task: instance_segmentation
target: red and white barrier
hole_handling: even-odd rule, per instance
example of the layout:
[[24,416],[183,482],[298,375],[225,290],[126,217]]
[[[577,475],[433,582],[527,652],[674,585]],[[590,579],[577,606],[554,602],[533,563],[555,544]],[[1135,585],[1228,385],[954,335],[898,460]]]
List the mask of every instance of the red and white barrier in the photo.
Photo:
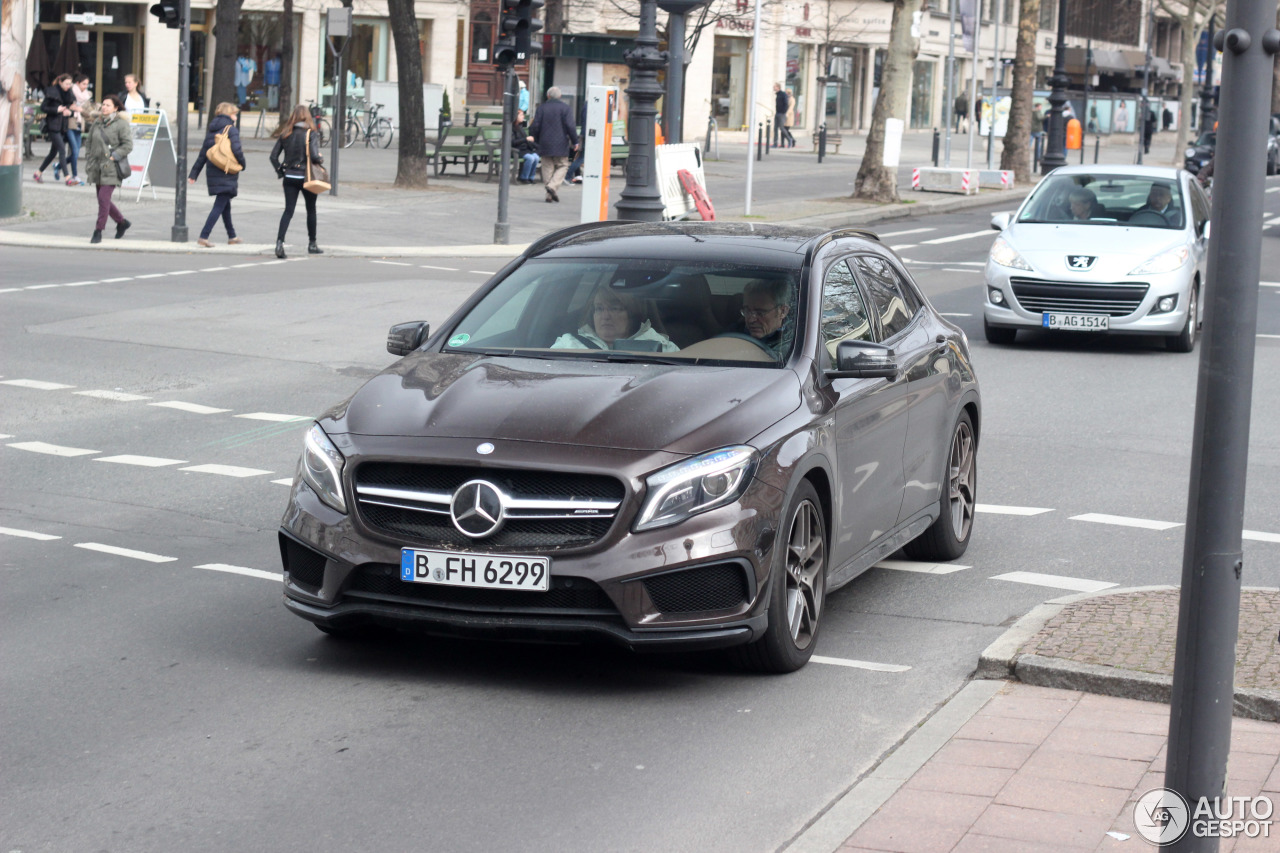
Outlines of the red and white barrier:
[[947,168],[918,167],[913,169],[912,186],[914,190],[933,192],[948,192],[968,195],[977,193],[982,181],[978,170]]

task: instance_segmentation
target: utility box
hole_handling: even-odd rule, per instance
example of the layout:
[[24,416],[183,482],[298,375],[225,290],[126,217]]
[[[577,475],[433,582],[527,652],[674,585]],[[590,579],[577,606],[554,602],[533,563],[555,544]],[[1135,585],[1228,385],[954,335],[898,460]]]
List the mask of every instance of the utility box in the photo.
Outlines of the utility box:
[[967,169],[919,167],[913,169],[912,189],[933,192],[947,192],[968,195],[978,193],[980,181],[980,170]]

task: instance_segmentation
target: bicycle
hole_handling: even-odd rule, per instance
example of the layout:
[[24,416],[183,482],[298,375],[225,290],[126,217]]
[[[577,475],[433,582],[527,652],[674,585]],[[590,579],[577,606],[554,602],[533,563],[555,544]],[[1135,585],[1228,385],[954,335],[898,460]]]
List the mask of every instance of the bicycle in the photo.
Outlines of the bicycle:
[[[344,127],[343,148],[350,148],[362,135],[367,148],[371,144],[385,149],[390,146],[395,131],[390,119],[378,116],[378,111],[385,106],[381,104],[374,104],[363,110],[351,108]],[[367,122],[362,124],[359,117],[360,112],[367,112]]]
[[328,144],[330,133],[330,126],[328,121],[322,113],[321,109],[314,100],[307,102],[316,130],[319,136],[319,143],[322,147]]

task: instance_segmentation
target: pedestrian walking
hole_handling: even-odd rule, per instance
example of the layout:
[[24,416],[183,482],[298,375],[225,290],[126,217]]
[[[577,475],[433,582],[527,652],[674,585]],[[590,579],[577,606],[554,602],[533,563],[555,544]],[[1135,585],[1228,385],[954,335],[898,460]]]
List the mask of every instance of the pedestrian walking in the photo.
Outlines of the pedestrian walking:
[[309,241],[308,254],[323,254],[317,243],[316,212],[316,194],[303,187],[307,180],[308,162],[319,164],[323,163],[315,128],[309,108],[305,105],[297,105],[288,121],[278,132],[278,137],[270,156],[271,163],[282,183],[285,199],[285,208],[279,224],[275,252],[277,258],[286,258],[284,241],[300,192],[303,197],[306,209],[306,221]]
[[67,182],[69,186],[76,183],[70,176],[70,172],[66,157],[67,132],[71,116],[75,115],[79,109],[71,92],[72,78],[67,74],[60,74],[46,90],[41,109],[45,115],[44,127],[51,143],[50,151],[32,177],[38,184],[43,182],[43,172],[56,157],[57,163],[55,173],[64,172],[68,175]]
[[131,225],[112,201],[114,190],[123,183],[122,171],[127,175],[129,169],[128,156],[133,147],[133,136],[129,121],[123,113],[123,99],[116,95],[106,95],[101,102],[99,118],[90,125],[85,152],[85,171],[87,179],[97,188],[98,216],[90,243],[100,243],[108,216],[117,224],[115,238],[120,239]]
[[125,91],[120,93],[126,112],[130,113],[144,110],[149,108],[149,98],[142,89],[140,79],[132,73],[124,75]]
[[85,113],[93,106],[89,90],[89,78],[87,74],[79,73],[73,76],[71,92],[76,102],[69,123],[67,134],[70,170],[68,185],[84,185],[85,181],[79,177],[78,168],[79,153],[82,147],[83,133],[86,126]]
[[1152,139],[1158,123],[1154,110],[1148,108],[1143,125],[1143,137],[1144,153],[1149,154]]
[[791,104],[789,93],[783,88],[781,83],[774,83],[775,101],[775,139],[778,143],[778,147],[795,147],[795,140],[789,129],[788,122],[788,114]]
[[518,109],[512,130],[513,151],[522,159],[517,181],[523,184],[533,184],[537,182],[533,174],[538,168],[541,159],[536,144],[530,141],[525,121],[525,113]]
[[541,159],[541,175],[544,183],[547,203],[560,201],[556,189],[563,184],[568,170],[570,155],[579,148],[579,141],[570,107],[562,101],[559,87],[551,86],[547,92],[547,100],[540,105],[531,125],[528,140],[537,144]]
[[955,117],[955,131],[960,132],[967,127],[967,119],[969,112],[969,104],[967,96],[963,94],[959,94],[955,99],[953,106]]
[[[221,167],[210,159],[211,149],[219,146],[219,137],[226,135],[231,154],[242,170],[246,165],[235,120],[239,110],[235,103],[223,102],[217,106],[214,119],[208,124],[206,136],[197,159],[189,175],[189,183],[193,184],[207,164],[206,180],[209,194],[215,197],[214,204],[197,241],[198,246],[208,248],[214,246],[208,239],[220,217],[227,231],[229,246],[243,242],[236,235],[231,216],[231,201],[238,193],[238,171],[229,171]],[[225,152],[214,152],[214,158],[225,157]]]

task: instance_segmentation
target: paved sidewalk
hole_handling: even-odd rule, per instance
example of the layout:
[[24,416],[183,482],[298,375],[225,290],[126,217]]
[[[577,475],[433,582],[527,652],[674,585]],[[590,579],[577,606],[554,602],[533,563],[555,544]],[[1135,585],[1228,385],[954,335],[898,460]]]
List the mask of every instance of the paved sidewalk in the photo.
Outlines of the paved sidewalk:
[[[853,786],[785,849],[790,853],[881,851],[885,853],[1035,853],[1070,850],[1149,850],[1133,818],[1138,797],[1163,784],[1169,717],[1168,700],[1177,623],[1178,589],[1153,587],[1065,597],[1035,608],[982,655],[977,676]],[[1267,797],[1273,807],[1280,804],[1280,589],[1243,590],[1236,671],[1236,716],[1233,723],[1227,795],[1237,797]],[[1222,839],[1219,851],[1280,851],[1280,813],[1278,809],[1268,837]]]

